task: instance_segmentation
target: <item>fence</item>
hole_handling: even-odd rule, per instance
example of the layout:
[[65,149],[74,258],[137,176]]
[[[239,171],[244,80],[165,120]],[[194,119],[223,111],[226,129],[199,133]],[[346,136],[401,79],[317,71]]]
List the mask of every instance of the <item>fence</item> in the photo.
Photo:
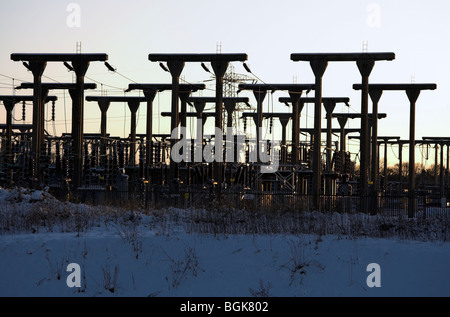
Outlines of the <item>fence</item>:
[[[255,190],[239,189],[222,190],[219,194],[214,188],[204,188],[188,187],[170,191],[166,188],[157,186],[148,186],[144,191],[142,200],[146,207],[154,207],[159,208],[166,207],[189,208],[218,209],[222,210],[233,209],[241,209],[251,211],[283,211],[308,212],[315,211],[312,196],[283,191],[273,191],[267,192]],[[363,212],[362,203],[370,205],[372,203],[371,197],[351,196],[320,196],[321,212],[333,212],[353,214]],[[415,213],[416,217],[450,216],[450,208],[442,199],[428,195],[417,195],[415,198],[417,207]],[[376,203],[376,214],[388,216],[408,216],[408,196],[378,196]]]

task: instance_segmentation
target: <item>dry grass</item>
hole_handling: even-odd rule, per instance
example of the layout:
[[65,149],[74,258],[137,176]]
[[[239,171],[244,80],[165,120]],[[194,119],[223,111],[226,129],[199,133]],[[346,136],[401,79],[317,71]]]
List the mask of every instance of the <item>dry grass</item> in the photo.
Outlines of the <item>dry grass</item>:
[[109,265],[105,265],[107,266],[101,267],[103,274],[104,279],[103,280],[103,285],[104,289],[114,294],[117,290],[117,282],[119,270],[118,266],[116,265],[114,269],[114,273],[112,273]]
[[172,275],[170,277],[166,277],[166,280],[170,289],[174,289],[178,287],[184,279],[193,276],[193,277],[197,276],[199,268],[198,260],[195,249],[190,247],[186,247],[184,253],[184,259],[174,259],[170,256],[163,250],[163,251],[171,263],[170,267]]
[[398,238],[403,240],[450,241],[450,218],[443,216],[438,216],[426,219],[420,218],[409,219],[404,216],[385,216],[381,215],[373,216],[359,213],[355,214],[324,213],[312,212],[263,212],[251,212],[239,210],[230,211],[210,210],[194,210],[180,211],[184,216],[183,226],[188,233],[233,234],[314,234],[320,236],[330,234],[353,238],[362,236],[382,238]]
[[291,205],[281,205],[277,208],[257,208],[239,209],[233,201],[222,205],[210,205],[210,208],[190,208],[134,209],[137,205],[125,207],[101,206],[92,206],[59,201],[45,193],[43,199],[35,201],[25,201],[26,194],[19,192],[0,203],[0,234],[11,234],[25,232],[50,232],[54,231],[83,233],[91,228],[100,226],[115,227],[124,240],[130,242],[137,257],[142,247],[139,231],[143,228],[141,221],[145,220],[145,228],[161,235],[171,235],[174,227],[181,226],[188,233],[211,234],[215,235],[230,234],[312,234],[320,236],[331,234],[341,237],[353,238],[362,236],[382,238],[396,238],[404,240],[450,241],[450,217],[436,216],[425,219],[421,217],[410,219],[403,215],[393,216],[380,215],[372,216],[360,213],[348,214],[344,213],[310,212],[295,208]]
[[249,288],[249,291],[252,297],[271,297],[271,295],[270,291],[272,287],[272,283],[268,282],[266,284],[261,280],[263,279],[259,279],[259,287],[256,289]]

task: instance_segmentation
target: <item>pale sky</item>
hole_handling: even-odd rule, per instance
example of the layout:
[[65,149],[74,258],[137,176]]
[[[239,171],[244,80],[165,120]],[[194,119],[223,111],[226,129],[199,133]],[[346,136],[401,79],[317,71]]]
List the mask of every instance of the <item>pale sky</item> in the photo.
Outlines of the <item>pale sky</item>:
[[[437,83],[438,90],[423,91],[418,100],[416,110],[416,140],[426,136],[449,136],[450,101],[445,94],[450,86],[450,79],[446,72],[450,70],[448,35],[450,30],[450,6],[448,1],[439,0],[423,1],[372,1],[350,0],[337,1],[265,0],[220,0],[80,1],[47,0],[35,1],[1,1],[0,22],[3,43],[0,47],[0,94],[32,94],[32,91],[13,91],[12,84],[18,85],[23,81],[32,81],[32,76],[21,63],[11,61],[10,53],[74,53],[77,41],[81,42],[82,53],[106,53],[110,57],[108,61],[120,74],[140,83],[170,83],[172,78],[155,63],[148,61],[148,53],[215,53],[217,43],[221,43],[222,53],[246,53],[251,71],[266,83],[292,83],[295,76],[298,83],[314,83],[314,76],[307,62],[292,62],[290,53],[337,52],[362,52],[364,42],[368,42],[368,52],[395,52],[396,60],[377,62],[369,79],[372,83]],[[352,84],[362,81],[355,62],[336,63],[330,62],[323,78],[323,97],[350,97],[351,110],[338,105],[336,112],[360,112],[360,92],[352,90]],[[403,139],[409,138],[409,102],[404,92],[384,92],[379,104],[379,112],[387,113],[387,118],[379,122],[379,136],[399,136]],[[86,82],[92,82],[89,78],[103,84],[109,95],[123,95],[130,81],[116,73],[109,72],[101,62],[92,62],[87,74]],[[47,127],[50,133],[70,132],[71,101],[67,92],[59,91],[53,91],[59,97],[56,108],[56,123]],[[114,136],[124,136],[129,134],[129,110],[122,104],[112,104],[108,113],[108,133]],[[155,100],[155,133],[169,133],[169,119],[158,119],[156,110],[170,111],[170,92],[163,92]],[[72,76],[61,63],[49,63],[44,73],[43,82],[72,82]],[[85,102],[85,132],[98,133],[100,129],[100,112],[96,103]],[[186,81],[196,83],[211,78],[198,63],[187,63],[182,74]],[[276,111],[291,111],[278,101],[278,97],[287,96],[287,92],[277,92],[266,97],[264,108]],[[302,111],[301,127],[313,127],[313,104]],[[145,133],[145,103],[139,111],[138,133]],[[69,10],[72,2],[79,8],[79,26],[72,19],[78,12]],[[213,81],[207,83],[209,90],[203,92],[203,96],[215,96]],[[233,64],[236,72],[249,75],[239,61]],[[389,159],[396,160],[397,148],[389,149]],[[243,91],[239,96],[248,96],[252,105],[256,105],[253,95]],[[433,164],[432,160],[425,162],[417,151],[416,163]],[[5,122],[5,109],[0,107],[0,124]],[[347,127],[356,128],[360,126],[359,120],[352,120]],[[97,91],[87,91],[86,95],[100,95],[100,83]],[[27,110],[27,123],[31,123],[31,103]],[[17,105],[15,117],[21,119],[21,105]],[[350,149],[355,154],[360,150],[358,146]],[[339,127],[335,119],[332,127]]]

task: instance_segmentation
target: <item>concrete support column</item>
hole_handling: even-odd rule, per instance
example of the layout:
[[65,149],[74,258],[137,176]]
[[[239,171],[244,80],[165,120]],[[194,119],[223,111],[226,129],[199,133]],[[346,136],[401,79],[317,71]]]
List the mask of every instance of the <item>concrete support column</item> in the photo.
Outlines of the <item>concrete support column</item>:
[[44,123],[41,119],[40,113],[43,113],[44,106],[42,100],[42,90],[41,79],[44,71],[46,67],[47,63],[43,61],[29,61],[29,67],[34,76],[33,101],[33,119],[32,142],[33,170],[33,182],[35,186],[39,185],[34,182],[40,183],[38,182],[41,180],[40,165],[40,155],[43,142],[41,135],[43,135]]
[[149,173],[149,166],[153,164],[152,157],[152,147],[153,141],[152,143],[153,133],[153,102],[155,97],[158,92],[158,89],[148,89],[143,91],[144,95],[147,100],[147,106],[146,129],[146,139],[145,162],[145,172],[144,174],[146,179],[148,180],[150,176]]
[[321,140],[322,100],[322,78],[327,67],[328,62],[324,60],[313,60],[309,62],[315,76],[315,99],[314,122],[314,141],[313,164],[312,168],[313,172],[312,192],[313,198],[313,206],[317,211],[321,211],[321,203],[320,199],[321,191]]
[[138,101],[128,101],[128,106],[131,112],[131,116],[130,141],[129,165],[135,166],[136,164],[135,157],[136,159],[136,115],[138,108],[139,110],[140,102]]
[[76,75],[76,84],[75,93],[76,97],[73,101],[72,116],[72,138],[74,154],[74,180],[73,185],[77,188],[81,186],[82,180],[82,159],[83,131],[84,109],[84,77],[90,64],[89,61],[79,60],[73,60],[72,65]]
[[366,213],[368,209],[367,199],[368,197],[368,177],[367,172],[370,164],[368,147],[369,143],[368,108],[369,86],[369,77],[375,63],[373,60],[368,60],[362,59],[357,61],[357,66],[362,77],[361,102],[361,126],[360,149],[360,188],[360,194],[362,207],[362,211]]
[[100,162],[101,166],[105,167],[106,163],[106,147],[107,123],[107,112],[109,108],[110,104],[110,100],[108,100],[103,99],[98,101],[98,104],[101,111],[101,138],[100,143],[101,147]]
[[413,218],[415,214],[416,209],[415,190],[415,105],[420,93],[420,90],[412,88],[406,90],[406,93],[410,102],[410,120],[409,143],[409,164],[408,187],[408,217]]
[[[172,86],[171,109],[172,114],[171,119],[171,134],[174,129],[178,127],[179,121],[179,105],[178,100],[179,96],[179,78],[184,67],[185,62],[177,60],[170,60],[166,63],[172,76]],[[172,160],[172,156],[170,156],[170,176],[171,180],[170,185],[172,185],[174,180],[178,178],[178,164]],[[170,138],[171,148],[172,149],[178,140],[178,135],[174,138]]]

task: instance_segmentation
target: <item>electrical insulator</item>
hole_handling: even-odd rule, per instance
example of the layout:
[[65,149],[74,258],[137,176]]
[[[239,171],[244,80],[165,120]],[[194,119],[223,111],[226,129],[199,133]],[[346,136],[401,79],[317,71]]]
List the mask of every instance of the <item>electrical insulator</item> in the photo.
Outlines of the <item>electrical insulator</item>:
[[52,121],[55,121],[55,101],[52,101]]
[[25,121],[26,113],[26,105],[25,101],[23,101],[22,106],[22,121]]
[[244,132],[246,132],[247,128],[247,118],[244,118]]
[[350,174],[352,171],[351,172],[352,164],[350,157],[350,153],[346,153],[345,156],[345,165],[344,170],[345,168],[345,173]]
[[270,119],[269,128],[269,133],[272,134],[273,120],[272,116]]
[[333,155],[333,159],[332,159],[334,162],[335,172],[340,173],[342,168],[341,165],[340,152],[335,152]]

